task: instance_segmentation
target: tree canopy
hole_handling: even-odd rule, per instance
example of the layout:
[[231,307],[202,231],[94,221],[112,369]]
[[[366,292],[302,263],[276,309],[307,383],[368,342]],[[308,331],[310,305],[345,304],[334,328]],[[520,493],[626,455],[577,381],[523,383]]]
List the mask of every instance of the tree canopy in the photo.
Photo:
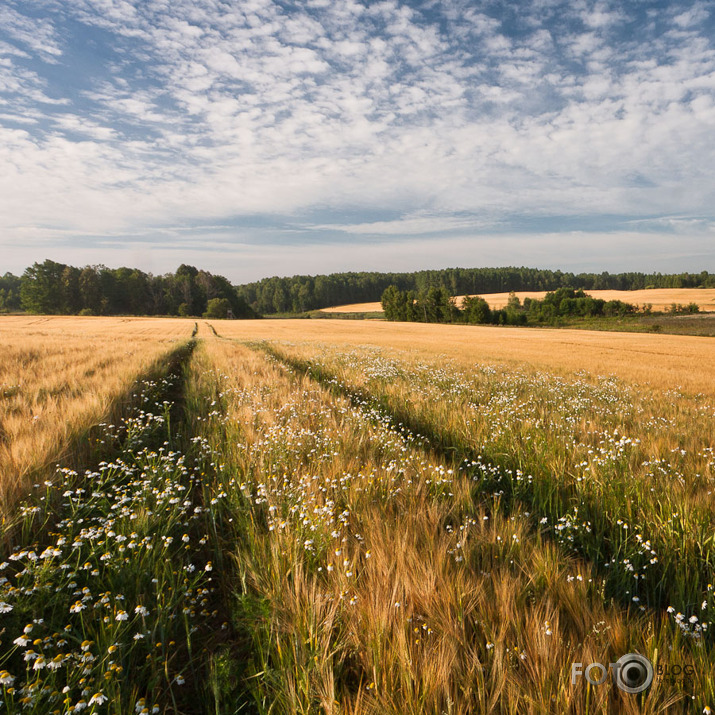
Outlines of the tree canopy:
[[634,313],[638,310],[635,305],[617,300],[607,301],[589,296],[583,290],[564,287],[546,294],[542,300],[525,298],[523,305],[517,296],[512,292],[504,309],[491,309],[486,300],[479,296],[465,297],[460,309],[456,307],[454,300],[445,289],[431,288],[425,292],[403,291],[393,285],[388,287],[382,295],[382,305],[386,319],[395,321],[514,325],[535,324],[554,324],[563,318],[605,316],[621,316]]
[[426,294],[431,287],[445,289],[449,295],[463,295],[517,291],[555,291],[563,287],[588,290],[609,289],[614,290],[633,290],[651,287],[660,288],[715,287],[715,275],[707,272],[674,274],[646,273],[574,273],[523,267],[494,268],[453,268],[403,273],[351,272],[311,276],[273,277],[237,286],[238,293],[257,311],[264,314],[287,312],[301,312],[345,304],[380,301],[385,290],[391,285],[400,290]]
[[[379,301],[391,285],[396,290],[413,293],[413,302],[420,294],[422,314],[443,322],[453,317],[453,308],[445,307],[444,298],[450,296],[517,291],[557,291],[563,287],[575,290],[715,287],[715,275],[707,272],[672,274],[650,273],[574,273],[523,267],[476,268],[453,268],[405,273],[350,272],[311,276],[271,277],[255,282],[234,286],[225,278],[183,263],[175,272],[158,276],[128,267],[111,269],[101,265],[78,268],[49,260],[28,267],[21,278],[8,273],[0,277],[0,312],[23,310],[39,313],[116,315],[120,314],[201,316],[206,312],[210,299],[221,298],[228,300],[234,317],[252,317],[257,314],[298,313],[344,304]],[[466,306],[470,314],[483,317],[485,306],[473,301]],[[401,319],[406,320],[415,303],[406,303],[397,309],[403,311]]]
[[[226,278],[186,265],[180,266],[175,273],[159,276],[126,267],[111,269],[101,265],[78,268],[47,260],[27,268],[20,279],[7,274],[0,280],[0,291],[4,291],[5,310],[16,310],[20,308],[32,313],[53,314],[116,315],[175,315],[200,316],[205,314],[211,302],[219,299],[224,309],[221,317],[225,317],[229,308],[236,318],[256,317],[256,313]],[[11,291],[11,301],[6,297]]]

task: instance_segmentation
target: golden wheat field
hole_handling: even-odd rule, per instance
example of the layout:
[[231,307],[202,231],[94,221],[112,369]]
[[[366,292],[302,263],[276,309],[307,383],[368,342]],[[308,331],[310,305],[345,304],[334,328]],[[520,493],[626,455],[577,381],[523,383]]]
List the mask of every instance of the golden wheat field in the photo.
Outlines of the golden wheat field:
[[[715,342],[686,336],[358,321],[13,317],[0,319],[0,405],[4,523],[0,561],[0,702],[5,713],[111,713],[396,715],[498,713],[608,714],[709,713],[715,706],[715,542]],[[637,655],[651,665],[630,678],[614,664]],[[583,672],[590,663],[606,663],[603,679],[588,680]]]
[[588,371],[596,375],[615,375],[625,380],[654,385],[660,389],[675,388],[715,395],[715,342],[698,337],[570,330],[526,329],[506,327],[445,325],[362,321],[316,321],[287,319],[256,321],[211,321],[221,336],[246,340],[316,341],[345,346],[371,345],[379,347],[394,347],[420,354],[449,356],[467,365],[480,361],[492,361],[516,364],[523,363],[560,372]]
[[67,440],[108,415],[109,408],[118,397],[130,389],[137,375],[151,364],[176,340],[190,336],[193,324],[186,321],[96,318],[6,316],[0,319],[0,344],[3,348],[0,365],[0,510],[26,487],[30,478],[60,456]]
[[[699,306],[701,311],[715,311],[715,289],[649,289],[645,290],[624,291],[616,290],[589,290],[585,292],[596,299],[611,300],[618,300],[640,306],[650,304],[653,310],[660,311],[667,310],[673,303],[686,305],[690,303],[695,303]],[[381,302],[368,302],[323,308],[321,312],[332,313],[343,313],[382,312]],[[479,294],[488,302],[490,309],[501,309],[507,305],[510,293]],[[546,291],[517,291],[516,295],[522,301],[527,297],[541,300],[546,295]],[[460,306],[465,296],[456,296],[457,305]]]

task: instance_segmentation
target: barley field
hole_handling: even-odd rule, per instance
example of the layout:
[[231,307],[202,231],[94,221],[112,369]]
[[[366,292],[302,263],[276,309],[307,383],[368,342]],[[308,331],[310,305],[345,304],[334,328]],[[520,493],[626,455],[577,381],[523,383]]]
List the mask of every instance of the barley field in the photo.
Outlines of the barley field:
[[[0,319],[2,395],[4,528],[0,561],[0,681],[3,713],[435,713],[708,713],[715,705],[714,485],[715,349],[711,340],[680,336],[548,331],[442,325],[289,320],[229,321],[85,318]],[[603,683],[589,682],[580,672],[592,663],[614,663],[633,652],[652,663],[653,682],[640,693],[625,692],[605,671]],[[31,431],[49,413],[44,433]]]
[[137,374],[158,360],[171,344],[183,336],[190,336],[193,325],[183,321],[151,321],[132,319],[4,316],[0,322],[0,343],[2,350],[0,361],[0,513],[6,518],[15,499],[61,455],[72,439],[105,417],[111,419],[109,408],[130,390]]

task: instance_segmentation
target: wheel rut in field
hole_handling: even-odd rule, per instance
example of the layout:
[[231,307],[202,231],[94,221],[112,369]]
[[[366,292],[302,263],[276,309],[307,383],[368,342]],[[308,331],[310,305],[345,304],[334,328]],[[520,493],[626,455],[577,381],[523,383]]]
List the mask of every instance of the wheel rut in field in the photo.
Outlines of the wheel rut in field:
[[[54,706],[76,711],[109,701],[110,712],[180,712],[189,715],[219,711],[211,674],[236,641],[228,615],[227,590],[222,582],[231,575],[216,573],[211,564],[220,561],[217,543],[210,536],[211,475],[194,434],[192,415],[187,413],[186,395],[188,367],[197,342],[193,339],[171,352],[135,383],[128,409],[116,425],[95,425],[89,435],[102,446],[79,466],[59,468],[55,479],[35,490],[20,507],[18,523],[5,532],[0,600],[4,612],[2,642],[15,643],[0,660],[5,684],[12,681],[16,688],[3,703],[9,713]],[[239,687],[232,689],[233,703],[244,703]],[[27,669],[27,661],[40,666]]]
[[[639,601],[624,593],[624,583],[629,576],[615,571],[614,564],[644,559],[642,551],[624,552],[617,540],[619,527],[615,517],[604,511],[598,499],[582,493],[578,494],[543,477],[532,481],[515,478],[521,474],[529,474],[530,465],[521,463],[512,455],[506,453],[500,461],[487,459],[464,440],[421,419],[407,407],[398,406],[385,395],[377,395],[356,386],[343,383],[337,375],[323,366],[285,354],[271,344],[262,343],[252,345],[298,373],[312,379],[334,394],[347,398],[358,407],[368,406],[377,411],[396,428],[402,429],[416,437],[415,443],[436,458],[450,463],[476,484],[473,491],[475,501],[486,498],[492,502],[496,496],[501,509],[508,515],[516,510],[529,512],[536,520],[543,534],[557,542],[566,553],[577,556],[589,563],[605,585],[604,596],[628,608],[651,608],[659,610],[681,599],[669,591],[669,585],[676,578],[658,563],[648,565],[647,579],[640,583],[641,592],[647,595]],[[697,582],[706,583],[710,573],[708,559],[704,559],[700,571],[693,580],[692,594],[699,593]],[[574,519],[574,507],[578,508],[578,522],[590,524],[588,529],[576,530],[572,540],[564,536]],[[540,527],[544,517],[554,526],[553,530]]]

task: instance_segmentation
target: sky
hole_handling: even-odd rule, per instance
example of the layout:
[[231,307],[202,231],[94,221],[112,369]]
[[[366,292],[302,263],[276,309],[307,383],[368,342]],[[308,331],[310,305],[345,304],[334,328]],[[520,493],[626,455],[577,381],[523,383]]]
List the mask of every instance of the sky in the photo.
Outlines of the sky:
[[187,262],[241,283],[269,276],[356,270],[405,271],[441,267],[521,265],[579,271],[715,271],[715,2],[656,2],[648,0],[426,0],[422,2],[331,0],[4,0],[0,1],[0,272],[21,273],[29,264],[49,258],[74,265],[126,265],[161,274]]

